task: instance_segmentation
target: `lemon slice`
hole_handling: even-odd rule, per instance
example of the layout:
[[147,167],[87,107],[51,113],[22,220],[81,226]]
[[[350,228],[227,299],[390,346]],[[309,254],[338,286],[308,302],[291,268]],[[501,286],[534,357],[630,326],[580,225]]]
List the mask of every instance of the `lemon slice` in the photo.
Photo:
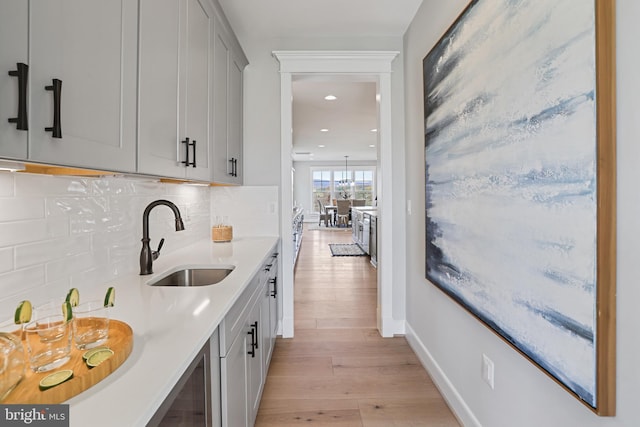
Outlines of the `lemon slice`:
[[113,356],[114,352],[110,349],[104,348],[97,351],[92,354],[86,359],[86,363],[89,367],[93,367],[97,366],[112,356]]
[[115,288],[113,287],[109,287],[106,293],[104,301],[104,306],[107,307],[112,307],[114,306],[115,298]]
[[70,303],[72,307],[76,307],[79,303],[79,291],[75,288],[71,288],[67,294],[65,302],[66,301]]
[[102,347],[96,347],[91,349],[84,352],[82,356],[85,361],[92,355],[97,352],[107,350],[111,351],[111,349],[105,346],[100,346]]
[[50,374],[45,377],[39,382],[39,386],[40,390],[45,390],[58,385],[72,378],[73,376],[73,370],[62,370]]
[[62,313],[64,318],[67,322],[73,319],[72,305],[73,304],[68,301],[66,301],[62,303]]
[[16,309],[14,317],[14,322],[17,324],[22,324],[27,323],[31,320],[32,312],[32,306],[29,300],[21,301]]

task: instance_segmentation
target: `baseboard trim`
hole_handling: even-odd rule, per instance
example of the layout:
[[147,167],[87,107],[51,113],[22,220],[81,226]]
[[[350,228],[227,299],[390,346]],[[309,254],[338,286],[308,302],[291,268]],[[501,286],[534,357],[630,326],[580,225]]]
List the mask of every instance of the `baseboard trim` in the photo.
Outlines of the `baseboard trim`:
[[480,423],[462,397],[435,360],[427,348],[417,336],[409,324],[405,321],[406,338],[409,344],[420,360],[422,364],[429,374],[440,392],[458,420],[463,426],[478,427],[482,427]]

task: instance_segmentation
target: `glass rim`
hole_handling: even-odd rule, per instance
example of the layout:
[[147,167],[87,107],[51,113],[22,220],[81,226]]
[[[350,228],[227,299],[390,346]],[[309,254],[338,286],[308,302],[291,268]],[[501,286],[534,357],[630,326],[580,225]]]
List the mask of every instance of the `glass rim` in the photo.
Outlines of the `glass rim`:
[[75,315],[75,313],[79,313],[95,311],[101,309],[106,309],[111,307],[105,306],[103,300],[96,299],[81,303],[74,307],[72,307],[72,311]]
[[[67,324],[71,322],[71,320],[67,320],[62,314],[49,314],[51,315],[44,316],[34,320],[27,323],[24,328],[26,332],[37,330],[41,330],[50,329],[54,327],[58,327],[60,324],[60,322],[54,322],[50,321],[44,322],[45,319],[53,319],[62,320],[62,323]],[[39,326],[38,322],[43,324]],[[46,322],[46,326],[44,326]]]

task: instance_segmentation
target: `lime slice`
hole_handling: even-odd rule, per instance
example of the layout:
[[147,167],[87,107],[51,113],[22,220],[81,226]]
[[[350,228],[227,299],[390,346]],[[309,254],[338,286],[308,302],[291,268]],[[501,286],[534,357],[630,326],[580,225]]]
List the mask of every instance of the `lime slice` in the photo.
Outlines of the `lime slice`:
[[66,301],[70,303],[72,307],[76,307],[79,303],[79,291],[75,288],[71,288],[67,294],[65,302]]
[[115,288],[113,287],[109,287],[106,293],[104,301],[104,306],[107,307],[112,307],[114,306],[115,298]]
[[50,374],[45,377],[39,382],[39,386],[40,390],[45,390],[58,385],[72,378],[73,376],[73,370],[62,370]]
[[93,367],[97,366],[112,356],[113,356],[114,352],[110,349],[104,348],[97,351],[92,354],[86,359],[86,363],[89,367]]
[[72,320],[73,316],[72,307],[72,303],[68,301],[66,301],[62,303],[62,314],[66,321],[68,321]]
[[17,324],[22,324],[27,323],[31,320],[32,312],[32,306],[29,300],[25,300],[20,302],[15,312],[14,321]]
[[111,349],[107,347],[103,346],[99,347],[96,347],[91,349],[84,352],[82,356],[85,361],[92,355],[97,352],[107,350],[111,351]]

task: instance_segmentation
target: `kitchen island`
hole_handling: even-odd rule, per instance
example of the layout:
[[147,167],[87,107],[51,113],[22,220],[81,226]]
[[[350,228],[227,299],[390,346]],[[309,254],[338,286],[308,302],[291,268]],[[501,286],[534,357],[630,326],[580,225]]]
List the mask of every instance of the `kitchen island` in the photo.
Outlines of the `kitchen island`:
[[[71,426],[143,426],[148,423],[201,349],[217,329],[229,311],[276,249],[279,237],[239,238],[227,243],[214,243],[206,239],[168,254],[164,254],[154,261],[153,274],[144,276],[133,274],[120,276],[117,280],[81,289],[81,294],[99,294],[108,286],[115,286],[117,298],[110,317],[130,324],[134,335],[133,349],[129,357],[116,371],[94,386],[69,400]],[[234,271],[218,284],[198,287],[154,287],[147,284],[169,271],[184,267],[234,266]]]

